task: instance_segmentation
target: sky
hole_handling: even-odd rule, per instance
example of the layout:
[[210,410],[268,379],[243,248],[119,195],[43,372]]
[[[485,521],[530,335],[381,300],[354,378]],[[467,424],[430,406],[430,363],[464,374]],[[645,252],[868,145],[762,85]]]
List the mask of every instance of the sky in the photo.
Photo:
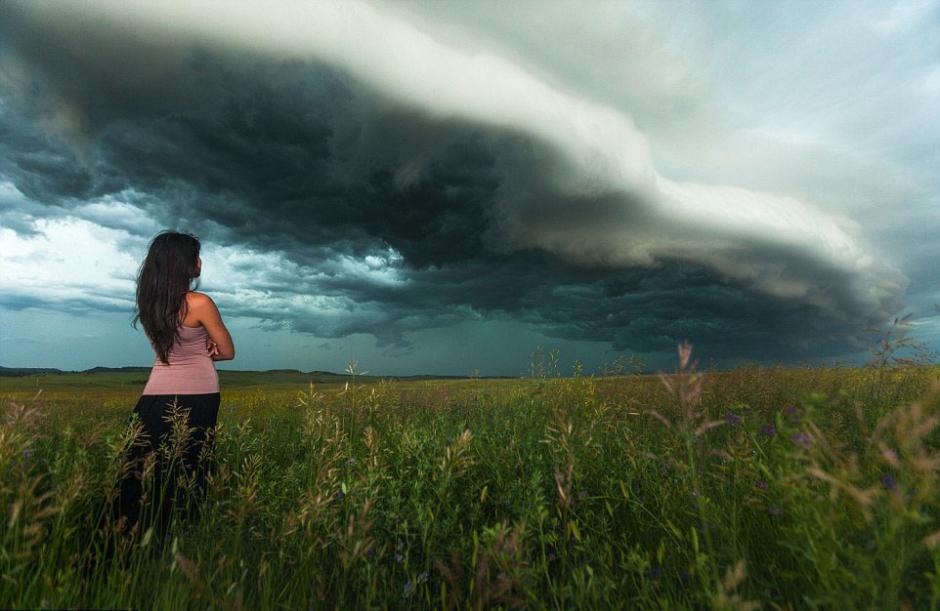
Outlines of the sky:
[[213,296],[236,343],[236,360],[216,363],[219,369],[343,370],[351,361],[373,374],[524,375],[536,348],[557,349],[564,372],[579,360],[590,373],[622,355],[639,355],[651,370],[673,368],[677,343],[688,339],[703,365],[864,363],[878,327],[910,313],[914,338],[940,350],[940,239],[940,1],[638,2],[255,2],[250,1],[77,2],[0,2],[0,365],[12,367],[150,366],[155,358],[141,328],[132,328],[136,273],[152,238],[163,229],[191,232],[202,240],[202,276],[195,288]]

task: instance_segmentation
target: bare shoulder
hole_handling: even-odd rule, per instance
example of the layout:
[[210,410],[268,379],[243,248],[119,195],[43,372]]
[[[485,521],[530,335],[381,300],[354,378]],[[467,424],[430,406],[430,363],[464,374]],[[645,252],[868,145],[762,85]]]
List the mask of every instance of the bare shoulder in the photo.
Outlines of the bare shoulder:
[[203,307],[210,304],[214,304],[214,302],[209,295],[201,292],[193,291],[189,291],[187,294],[187,302],[194,307]]

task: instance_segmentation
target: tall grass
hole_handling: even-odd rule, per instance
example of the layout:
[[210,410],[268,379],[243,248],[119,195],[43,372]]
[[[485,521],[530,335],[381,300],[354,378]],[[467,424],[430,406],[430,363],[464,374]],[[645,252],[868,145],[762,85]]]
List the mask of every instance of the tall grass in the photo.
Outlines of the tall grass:
[[[940,517],[938,412],[940,397],[936,369],[912,364],[866,369],[744,368],[724,373],[697,373],[689,346],[683,346],[677,372],[666,376],[558,377],[555,355],[530,379],[361,383],[354,374],[347,385],[264,392],[223,390],[213,472],[198,522],[175,513],[168,541],[96,531],[124,467],[119,459],[137,434],[129,409],[100,389],[87,397],[47,399],[42,392],[19,393],[6,384],[0,428],[0,500],[5,513],[0,524],[0,607],[105,607],[253,609],[363,607],[492,608],[937,608],[940,603]],[[124,548],[127,561],[90,562],[108,537]]]

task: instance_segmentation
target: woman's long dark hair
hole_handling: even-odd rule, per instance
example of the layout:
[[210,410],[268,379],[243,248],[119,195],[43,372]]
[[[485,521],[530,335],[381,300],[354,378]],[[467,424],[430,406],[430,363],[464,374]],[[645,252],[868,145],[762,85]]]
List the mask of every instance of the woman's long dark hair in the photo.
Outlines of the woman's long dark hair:
[[150,244],[148,254],[138,270],[136,297],[136,311],[131,324],[136,329],[137,320],[141,322],[151,344],[162,362],[169,365],[168,352],[179,332],[178,327],[185,314],[186,303],[185,296],[190,289],[190,281],[200,275],[197,266],[201,245],[199,239],[190,234],[166,230],[157,235]]

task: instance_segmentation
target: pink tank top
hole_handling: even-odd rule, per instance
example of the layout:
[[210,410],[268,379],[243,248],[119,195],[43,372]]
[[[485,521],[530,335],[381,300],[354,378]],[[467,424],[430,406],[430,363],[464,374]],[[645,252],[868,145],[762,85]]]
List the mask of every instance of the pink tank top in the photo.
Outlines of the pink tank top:
[[206,347],[208,334],[204,326],[188,327],[181,324],[179,328],[179,336],[172,345],[168,354],[169,365],[164,364],[155,353],[154,364],[142,395],[197,394],[219,393],[218,373]]

